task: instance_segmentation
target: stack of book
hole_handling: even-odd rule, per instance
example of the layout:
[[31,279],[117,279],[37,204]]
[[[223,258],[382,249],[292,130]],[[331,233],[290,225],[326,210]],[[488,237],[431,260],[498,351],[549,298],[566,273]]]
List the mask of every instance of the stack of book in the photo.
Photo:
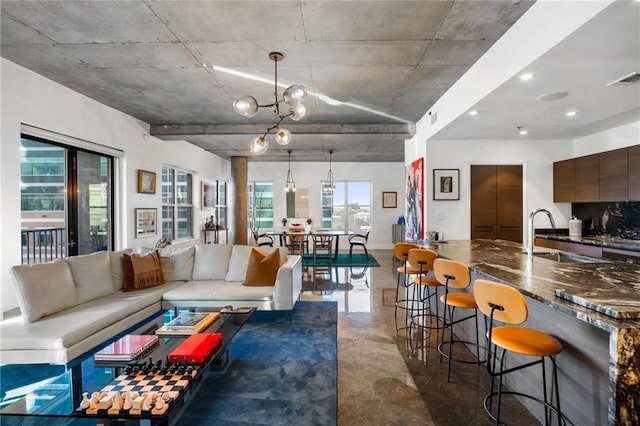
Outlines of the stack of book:
[[127,362],[138,359],[144,356],[157,346],[159,340],[157,335],[126,335],[96,353],[94,357],[96,362]]
[[186,312],[181,314],[171,321],[156,330],[156,334],[161,335],[189,335],[201,332],[207,329],[219,319],[221,315],[219,312]]

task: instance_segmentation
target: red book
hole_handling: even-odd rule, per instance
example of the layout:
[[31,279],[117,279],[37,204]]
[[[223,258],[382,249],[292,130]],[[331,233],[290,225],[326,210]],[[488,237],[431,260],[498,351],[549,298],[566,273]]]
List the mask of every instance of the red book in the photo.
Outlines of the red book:
[[144,354],[158,343],[158,335],[126,335],[96,353],[95,358],[96,361],[128,361],[136,359]]
[[194,361],[199,364],[204,363],[216,348],[220,345],[222,337],[222,333],[197,333],[192,335],[183,342],[173,351],[169,355],[169,361],[181,363],[184,359],[188,363]]

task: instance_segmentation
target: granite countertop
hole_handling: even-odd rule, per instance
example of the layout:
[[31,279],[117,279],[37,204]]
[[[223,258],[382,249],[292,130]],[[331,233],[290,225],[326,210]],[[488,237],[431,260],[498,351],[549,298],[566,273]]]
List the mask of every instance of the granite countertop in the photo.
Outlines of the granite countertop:
[[623,239],[623,238],[604,235],[598,235],[590,236],[584,235],[580,237],[571,237],[567,234],[562,233],[544,232],[540,233],[536,232],[536,237],[552,240],[572,242],[577,243],[595,246],[604,247],[622,250],[635,251],[640,252],[640,240]]
[[[623,262],[589,263],[565,263],[543,258],[534,257],[530,258],[524,253],[522,244],[501,240],[456,240],[443,243],[429,242],[424,246],[438,252],[441,256],[463,262],[470,266],[480,277],[509,284],[519,289],[525,295],[607,331],[630,328],[640,328],[640,265],[628,264]],[[557,290],[578,302],[574,303],[557,296]]]

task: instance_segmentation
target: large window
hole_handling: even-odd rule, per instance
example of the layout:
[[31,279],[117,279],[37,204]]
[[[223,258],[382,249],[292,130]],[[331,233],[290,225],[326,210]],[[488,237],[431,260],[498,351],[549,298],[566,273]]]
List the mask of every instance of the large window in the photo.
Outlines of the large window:
[[249,197],[248,204],[248,216],[250,220],[250,227],[255,230],[266,229],[274,229],[274,211],[273,206],[274,190],[274,186],[273,182],[254,182],[249,184],[248,193]]
[[367,181],[334,181],[335,191],[323,191],[322,196],[322,226],[328,228],[338,229],[356,232],[369,231],[371,223],[371,182]]
[[226,181],[216,180],[217,186],[215,206],[216,218],[216,222],[221,228],[226,229],[228,228],[227,214],[228,212],[228,190],[227,192],[228,184]]
[[162,172],[162,235],[164,238],[177,239],[190,238],[193,234],[192,175],[185,171],[169,167],[163,167]]

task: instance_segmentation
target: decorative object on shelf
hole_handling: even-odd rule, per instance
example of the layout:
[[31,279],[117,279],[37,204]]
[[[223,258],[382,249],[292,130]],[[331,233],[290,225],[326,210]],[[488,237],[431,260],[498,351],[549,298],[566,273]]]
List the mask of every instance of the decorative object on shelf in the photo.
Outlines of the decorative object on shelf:
[[201,185],[202,207],[203,210],[210,210],[214,208],[215,202],[216,184],[208,182],[202,181]]
[[[280,123],[287,117],[291,117],[292,120],[297,121],[306,116],[306,109],[302,102],[307,94],[306,87],[296,84],[289,86],[283,93],[281,98],[278,93],[278,83],[277,79],[278,61],[284,60],[284,54],[280,52],[271,52],[268,57],[274,62],[274,93],[275,101],[269,104],[260,105],[253,96],[245,95],[234,100],[233,107],[236,112],[242,116],[250,118],[256,115],[259,108],[264,107],[272,109],[277,118],[277,122],[266,130],[262,136],[258,136],[252,139],[250,143],[250,148],[252,153],[258,155],[264,154],[268,148],[268,144],[266,137],[271,131],[276,130],[276,142],[281,145],[288,145],[291,139],[291,133],[286,129],[280,127]],[[286,102],[288,105],[287,111],[281,112],[280,107],[282,102]]]
[[330,192],[335,191],[335,187],[334,182],[332,170],[332,156],[333,150],[330,150],[329,153],[330,154],[329,159],[329,169],[326,181],[324,183],[323,181],[322,190],[324,192]]
[[282,218],[282,224],[284,228],[286,226],[288,222],[287,218]]
[[397,223],[397,224],[401,225],[405,225],[406,221],[404,216],[399,216]]
[[306,219],[306,223],[309,225],[311,225],[313,221],[312,218],[311,219],[310,217]]
[[382,195],[382,207],[385,208],[397,208],[397,192],[383,192]]
[[156,173],[154,172],[143,170],[138,170],[138,193],[155,194],[156,190]]
[[136,219],[136,238],[146,237],[156,235],[157,229],[157,209],[153,208],[139,208],[135,209]]
[[287,174],[287,178],[285,188],[286,192],[294,192],[296,191],[296,187],[295,183],[291,169],[290,163],[291,161],[291,154],[292,150],[288,150],[288,160],[289,166]]
[[167,246],[172,244],[172,240],[169,238],[162,238],[156,243],[155,248],[158,249],[162,249],[166,247]]
[[433,200],[459,200],[459,169],[433,169]]
[[213,215],[212,215],[206,219],[204,227],[206,228],[204,229],[215,229],[216,227],[215,221]]

